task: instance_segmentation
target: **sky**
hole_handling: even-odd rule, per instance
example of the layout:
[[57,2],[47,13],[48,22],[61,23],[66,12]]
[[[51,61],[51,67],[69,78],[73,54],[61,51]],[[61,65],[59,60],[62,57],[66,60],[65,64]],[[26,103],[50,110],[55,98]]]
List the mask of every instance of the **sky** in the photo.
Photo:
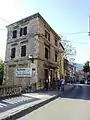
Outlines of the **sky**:
[[[87,32],[88,32],[88,20],[90,13],[90,0],[0,0],[0,58],[5,59],[6,40],[7,38],[7,30],[5,26],[26,17],[38,12],[42,15],[45,19],[56,32],[68,40],[71,41],[72,45],[72,46],[76,48],[77,54],[75,58],[75,62],[80,63],[84,63],[88,60],[90,59],[90,39]],[[77,34],[72,34],[70,33],[75,33],[78,32],[85,32],[87,33]]]

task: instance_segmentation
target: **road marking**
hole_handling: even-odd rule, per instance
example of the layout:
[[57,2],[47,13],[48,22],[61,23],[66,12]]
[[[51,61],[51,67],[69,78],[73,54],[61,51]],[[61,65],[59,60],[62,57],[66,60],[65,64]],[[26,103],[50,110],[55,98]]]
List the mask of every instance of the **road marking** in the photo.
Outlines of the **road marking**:
[[0,105],[0,108],[2,108],[4,107]]
[[8,106],[6,104],[0,103],[0,105],[4,106]]
[[34,98],[29,97],[26,97],[22,96],[20,97],[11,98],[3,100],[2,101],[9,104],[14,104],[26,101]]

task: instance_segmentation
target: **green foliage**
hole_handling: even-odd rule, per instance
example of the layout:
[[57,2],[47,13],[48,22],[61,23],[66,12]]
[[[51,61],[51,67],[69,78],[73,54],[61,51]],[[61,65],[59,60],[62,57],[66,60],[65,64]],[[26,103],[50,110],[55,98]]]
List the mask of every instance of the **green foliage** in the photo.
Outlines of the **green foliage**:
[[2,85],[3,79],[4,68],[4,64],[2,60],[0,58],[0,85]]
[[89,61],[88,61],[84,64],[83,69],[84,72],[89,72],[90,70]]

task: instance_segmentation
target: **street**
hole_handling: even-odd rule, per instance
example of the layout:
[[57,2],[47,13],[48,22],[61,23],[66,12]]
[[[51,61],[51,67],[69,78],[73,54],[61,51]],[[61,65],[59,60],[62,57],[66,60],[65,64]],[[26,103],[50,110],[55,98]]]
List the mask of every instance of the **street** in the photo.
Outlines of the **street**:
[[90,86],[88,86],[78,85],[74,90],[67,94],[64,94],[59,97],[59,98],[40,108],[23,117],[18,119],[19,120],[31,120],[29,119],[34,120],[56,120],[54,119],[59,120],[90,120]]

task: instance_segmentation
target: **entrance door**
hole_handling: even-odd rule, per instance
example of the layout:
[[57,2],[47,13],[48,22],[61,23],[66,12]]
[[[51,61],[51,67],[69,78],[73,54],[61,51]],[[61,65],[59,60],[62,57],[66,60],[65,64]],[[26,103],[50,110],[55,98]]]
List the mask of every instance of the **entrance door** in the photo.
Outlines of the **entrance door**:
[[53,78],[52,70],[50,70],[51,75],[50,73],[50,76],[52,82]]
[[44,71],[45,81],[48,77],[48,69],[44,69]]

